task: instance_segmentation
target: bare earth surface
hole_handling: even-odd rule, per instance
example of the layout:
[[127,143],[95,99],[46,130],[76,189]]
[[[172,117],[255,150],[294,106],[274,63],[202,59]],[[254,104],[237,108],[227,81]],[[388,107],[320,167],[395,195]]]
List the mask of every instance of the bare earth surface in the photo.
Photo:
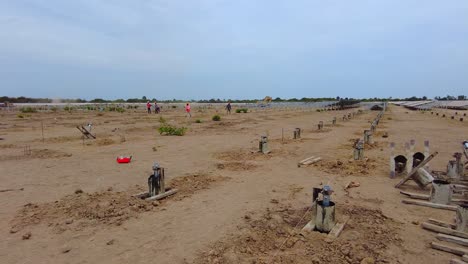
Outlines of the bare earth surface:
[[[446,221],[453,220],[454,212],[401,204],[403,198],[393,186],[400,179],[388,179],[389,142],[396,142],[396,152],[404,154],[404,143],[416,139],[416,151],[423,151],[423,140],[430,140],[431,151],[439,151],[439,155],[429,164],[432,170],[444,170],[453,153],[460,151],[460,142],[468,138],[468,123],[449,119],[455,111],[439,110],[439,116],[409,110],[395,106],[390,107],[378,126],[374,144],[365,148],[365,161],[352,161],[352,144],[371,123],[378,111],[366,111],[350,120],[342,121],[343,114],[358,110],[318,112],[313,109],[277,109],[257,110],[244,114],[227,115],[219,108],[195,109],[192,119],[186,119],[182,109],[173,109],[150,115],[138,110],[122,113],[73,112],[35,113],[19,118],[16,112],[0,112],[0,228],[2,235],[0,242],[0,263],[351,263],[447,263],[454,255],[429,249],[429,243],[435,240],[435,234],[421,229],[419,224],[431,217]],[[297,234],[310,219],[311,188],[329,183],[335,190],[332,199],[337,203],[337,220],[350,219],[341,236],[333,242],[325,242],[325,235],[314,232],[304,236]],[[146,182],[155,160],[166,169],[167,185],[180,191],[176,194],[159,202],[147,202],[131,196],[146,189]],[[161,136],[157,131],[160,115],[172,124],[190,128],[185,136]],[[98,139],[83,141],[75,125],[83,125],[92,122]],[[257,153],[260,135],[268,135],[271,153],[265,155]],[[319,163],[298,169],[297,162],[313,155],[323,157]],[[116,156],[133,155],[133,161],[128,164],[117,164]],[[302,139],[292,140],[295,127],[302,127]],[[361,185],[344,191],[344,186],[352,180]],[[405,190],[420,191],[413,182],[403,186]],[[217,111],[223,117],[219,123],[210,119]],[[325,131],[317,131],[318,121],[325,121]],[[331,120],[336,116],[338,124],[332,127]],[[44,127],[44,141],[42,137],[42,123]],[[385,131],[390,137],[382,138]]]

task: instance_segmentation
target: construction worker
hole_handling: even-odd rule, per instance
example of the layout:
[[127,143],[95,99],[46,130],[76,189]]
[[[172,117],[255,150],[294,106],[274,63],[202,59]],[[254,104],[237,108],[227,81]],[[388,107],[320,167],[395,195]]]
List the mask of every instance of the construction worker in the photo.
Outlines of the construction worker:
[[191,115],[191,107],[189,103],[186,103],[185,109],[186,113],[186,117],[189,117],[190,119]]
[[147,110],[148,114],[151,114],[151,105],[150,101],[147,101]]
[[155,114],[161,113],[160,112],[160,108],[157,103],[156,100],[154,104],[155,110]]
[[231,108],[231,103],[229,100],[227,106],[226,104],[226,109],[228,114],[231,114],[231,110],[232,106]]

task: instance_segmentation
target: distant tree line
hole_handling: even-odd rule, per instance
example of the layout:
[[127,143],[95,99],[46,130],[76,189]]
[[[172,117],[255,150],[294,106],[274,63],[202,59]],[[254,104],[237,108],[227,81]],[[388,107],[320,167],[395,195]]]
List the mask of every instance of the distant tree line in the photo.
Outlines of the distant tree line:
[[[353,104],[360,102],[381,101],[415,101],[428,100],[427,96],[418,97],[414,96],[406,98],[376,98],[378,97],[357,99],[353,98],[343,98],[339,97],[309,98],[305,97],[299,99],[295,98],[284,99],[279,97],[274,98],[271,102],[314,102],[333,101],[337,101],[344,105]],[[155,98],[150,99],[145,96],[139,98],[119,99],[111,100],[96,98],[91,100],[79,99],[60,99],[60,102],[65,103],[145,103],[148,101],[154,102],[155,101],[163,103],[179,103],[188,102],[185,100],[180,100],[176,99],[168,100],[158,100]],[[21,103],[51,103],[57,100],[46,98],[31,98],[22,96],[18,97],[1,96],[0,98],[0,102]],[[264,99],[213,99],[195,100],[189,100],[190,102],[203,103],[226,103],[229,101],[233,103],[255,103]],[[438,100],[468,100],[468,97],[463,95],[455,96],[448,95],[444,97],[437,96],[433,99]]]

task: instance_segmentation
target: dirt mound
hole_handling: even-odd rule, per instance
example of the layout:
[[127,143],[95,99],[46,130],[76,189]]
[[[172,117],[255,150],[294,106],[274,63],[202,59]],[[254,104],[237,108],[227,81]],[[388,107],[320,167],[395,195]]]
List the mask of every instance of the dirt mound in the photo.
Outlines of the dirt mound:
[[63,152],[61,151],[46,149],[33,149],[32,152],[31,157],[43,159],[52,158],[71,157],[72,155],[73,154]]
[[[365,143],[364,148],[364,150],[379,149],[381,149],[385,147],[385,143],[375,141],[372,143]],[[342,145],[337,148],[341,149],[348,150],[353,150],[356,143],[359,139],[349,139],[347,143]]]
[[223,181],[230,179],[228,178],[230,177],[216,176],[204,174],[193,174],[195,175],[190,175],[182,177],[178,177],[173,179],[168,183],[170,187],[178,189],[178,193],[176,195],[176,199],[182,199],[190,196],[196,192],[200,190],[208,189],[214,184]]
[[72,155],[73,154],[62,152],[62,151],[47,149],[30,149],[32,150],[26,149],[28,150],[25,150],[20,153],[9,155],[4,155],[0,156],[0,161],[12,160],[16,160],[35,159],[35,158],[42,159],[60,158],[65,157],[71,157]]
[[150,202],[134,197],[134,195],[144,190],[141,186],[136,186],[125,191],[114,191],[110,188],[108,191],[104,191],[92,193],[85,193],[78,189],[74,194],[68,195],[57,201],[48,203],[36,204],[29,203],[19,210],[11,223],[11,228],[12,232],[17,232],[29,226],[44,223],[53,228],[55,233],[60,233],[68,229],[81,230],[87,227],[96,227],[100,225],[114,225],[118,226],[128,219],[138,217],[139,214],[150,211],[154,211],[159,205],[164,205],[169,202],[175,200],[181,200],[192,195],[199,190],[207,189],[213,184],[220,181],[228,179],[227,177],[216,177],[202,174],[175,178],[168,183],[168,187],[179,189],[177,193],[173,195],[174,199],[165,199],[158,202]]
[[271,152],[267,154],[264,154],[260,152],[252,150],[251,151],[247,150],[234,150],[230,151],[219,153],[215,155],[215,158],[225,161],[235,161],[239,162],[243,161],[260,160],[267,160],[275,156],[281,155],[286,153],[286,151],[284,150],[271,150]]
[[333,161],[327,160],[323,160],[312,165],[319,169],[328,173],[340,175],[367,175],[373,172],[378,166],[377,162],[373,159],[367,158],[363,160],[353,160],[353,159],[345,161],[339,159]]
[[[20,230],[28,226],[42,223],[46,223],[53,228],[55,232],[59,233],[71,228],[81,229],[85,226],[102,224],[107,225],[120,225],[124,221],[135,216],[140,212],[152,210],[152,204],[138,198],[133,197],[127,192],[115,192],[111,191],[97,192],[89,194],[81,191],[76,191],[75,193],[64,197],[61,200],[49,203],[37,204],[28,203],[20,210],[12,221],[12,230]],[[134,193],[138,193],[136,189]]]
[[104,146],[111,145],[116,143],[115,140],[114,140],[110,138],[101,138],[103,139],[98,139],[96,142],[97,145],[100,146]]
[[238,232],[214,244],[209,251],[202,252],[194,263],[318,263],[360,263],[365,259],[375,261],[370,263],[396,263],[395,258],[386,253],[386,249],[391,245],[398,245],[401,241],[397,234],[398,224],[384,216],[381,211],[355,206],[344,208],[338,207],[337,211],[349,219],[348,223],[340,237],[332,242],[325,242],[326,234],[312,232],[300,235],[301,228],[310,220],[309,208],[291,209],[287,206],[280,206],[275,210],[269,210],[257,220],[249,215],[244,216],[246,225],[238,228]]
[[332,129],[330,128],[323,128],[320,130],[315,130],[309,131],[312,133],[327,133],[332,131]]
[[[45,138],[44,142],[49,143],[61,143],[73,141],[76,141],[81,139],[81,137],[77,136],[61,136],[59,137]],[[34,142],[42,142],[42,138],[38,138],[34,140],[32,141]]]
[[240,171],[246,171],[253,170],[259,166],[256,165],[251,163],[245,162],[226,162],[222,163],[218,163],[216,166],[217,168],[221,170]]

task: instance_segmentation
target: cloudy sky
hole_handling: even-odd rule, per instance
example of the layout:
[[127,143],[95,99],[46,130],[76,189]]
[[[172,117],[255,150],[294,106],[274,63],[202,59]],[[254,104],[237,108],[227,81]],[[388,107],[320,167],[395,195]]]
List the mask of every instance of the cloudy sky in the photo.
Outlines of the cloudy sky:
[[73,0],[0,0],[0,95],[59,98],[140,98],[144,96],[161,99],[246,98],[262,98],[267,95],[284,98],[321,97],[393,97],[451,95],[468,95],[468,0],[383,0],[323,1],[305,0],[291,1],[269,0],[183,0]]

